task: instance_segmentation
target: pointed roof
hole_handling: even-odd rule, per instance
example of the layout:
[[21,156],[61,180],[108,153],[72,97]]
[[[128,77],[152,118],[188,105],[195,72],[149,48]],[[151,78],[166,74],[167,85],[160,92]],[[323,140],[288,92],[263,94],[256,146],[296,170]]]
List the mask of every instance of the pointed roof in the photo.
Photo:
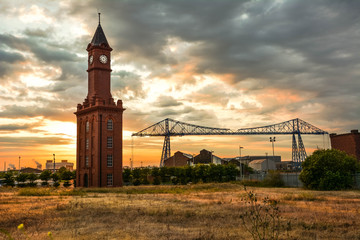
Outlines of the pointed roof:
[[103,30],[100,23],[100,13],[98,13],[99,21],[99,23],[95,33],[92,39],[91,44],[92,46],[96,46],[105,45],[106,47],[110,47],[108,43]]
[[101,46],[99,45],[104,44],[105,46],[109,46],[109,45],[107,41],[106,37],[104,33],[100,23],[99,24],[93,37],[91,43],[94,46]]

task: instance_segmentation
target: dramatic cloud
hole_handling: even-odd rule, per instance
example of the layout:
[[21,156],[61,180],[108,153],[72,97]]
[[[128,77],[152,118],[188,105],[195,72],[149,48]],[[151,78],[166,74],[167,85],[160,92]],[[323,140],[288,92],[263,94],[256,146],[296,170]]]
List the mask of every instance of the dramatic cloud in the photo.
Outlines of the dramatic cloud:
[[[124,130],[131,132],[138,131],[165,118],[170,118],[205,126],[236,128],[267,125],[298,117],[330,132],[344,132],[359,128],[360,111],[356,103],[360,101],[359,91],[360,59],[358,13],[360,9],[360,1],[302,0],[238,1],[226,0],[222,1],[194,0],[176,1],[156,0],[108,1],[90,0],[45,2],[41,1],[0,1],[0,14],[2,21],[0,39],[0,132],[18,131],[31,131],[35,126],[25,124],[2,122],[2,119],[16,119],[39,118],[54,121],[75,122],[76,104],[82,102],[87,93],[87,55],[86,48],[98,24],[97,9],[102,12],[101,23],[109,43],[112,48],[112,93],[115,100],[122,99],[127,109],[124,113]],[[147,149],[159,143],[158,139],[148,139]],[[255,149],[260,146],[258,141],[252,141]],[[127,158],[130,151],[125,148],[124,152]],[[289,157],[289,152],[283,152],[284,156]],[[126,142],[131,139],[125,134]],[[287,143],[279,143],[285,148]]]

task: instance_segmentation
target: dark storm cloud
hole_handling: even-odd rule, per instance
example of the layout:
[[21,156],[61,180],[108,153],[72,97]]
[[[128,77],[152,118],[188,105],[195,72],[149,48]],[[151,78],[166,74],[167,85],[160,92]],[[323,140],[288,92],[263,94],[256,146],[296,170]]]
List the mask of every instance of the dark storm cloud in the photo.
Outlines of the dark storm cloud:
[[[130,56],[146,61],[149,67],[158,69],[167,64],[174,64],[174,59],[167,58],[162,51],[169,37],[176,37],[184,41],[198,44],[191,53],[192,57],[200,59],[195,69],[197,73],[234,74],[233,82],[256,78],[257,84],[252,85],[253,90],[271,87],[313,93],[313,98],[296,103],[287,104],[286,102],[265,106],[254,111],[252,106],[253,114],[264,115],[274,113],[281,108],[295,115],[306,106],[312,106],[305,115],[331,122],[332,117],[340,120],[341,125],[350,125],[359,124],[359,111],[355,103],[360,101],[359,93],[360,86],[358,82],[360,62],[360,28],[359,17],[360,1],[327,1],[294,0],[281,2],[269,1],[121,1],[92,2],[104,12],[104,22],[109,30],[108,34],[115,48],[123,52],[129,52]],[[220,94],[208,91],[206,100],[215,99]],[[174,115],[177,111],[166,109],[166,113]],[[196,101],[204,101],[200,94]],[[223,104],[227,104],[227,99],[223,98]],[[88,17],[94,14],[89,12]],[[160,75],[161,71],[156,71]]]
[[[216,74],[220,80],[223,73],[234,77],[223,80],[237,89],[241,89],[250,96],[255,91],[259,94],[270,87],[274,89],[289,89],[303,93],[311,93],[311,97],[295,103],[280,102],[276,103],[265,103],[262,108],[255,109],[253,104],[247,110],[256,115],[270,115],[280,109],[292,114],[305,114],[309,117],[319,118],[332,124],[331,118],[344,125],[354,126],[359,123],[359,110],[355,103],[360,101],[359,69],[360,65],[360,24],[359,17],[360,1],[302,0],[276,1],[217,1],[197,0],[187,1],[143,0],[121,1],[116,0],[94,1],[72,1],[68,7],[59,13],[74,15],[80,19],[85,19],[92,35],[97,25],[96,8],[102,12],[102,25],[109,42],[114,50],[112,54],[120,59],[116,64],[130,64],[141,70],[151,72],[150,77],[169,77],[181,70],[171,67],[188,62],[196,64],[193,68],[194,74]],[[16,61],[21,61],[21,55],[11,51],[12,56],[1,55],[9,48],[22,52],[33,53],[38,60],[61,68],[62,73],[48,90],[57,94],[58,98],[80,103],[85,96],[78,93],[80,86],[86,87],[86,58],[77,57],[76,53],[86,54],[85,48],[92,36],[87,36],[75,40],[74,44],[62,44],[62,39],[55,39],[51,29],[25,29],[23,37],[0,33],[0,58],[11,59],[5,64],[0,64],[0,77],[16,70]],[[134,72],[126,71],[114,71],[112,81],[113,95],[118,97],[127,96],[128,100],[145,98],[147,94],[145,90],[146,80]],[[221,89],[205,88],[192,95],[186,96],[190,101],[226,106],[233,95],[226,95]],[[191,50],[183,60],[173,55],[163,53],[170,37],[193,44]],[[157,117],[176,114],[185,118],[187,113],[182,113],[181,103],[178,99],[164,100],[160,97],[156,107],[165,107]],[[210,113],[199,114],[193,110],[191,119],[208,119],[217,115]],[[175,80],[179,89],[187,82],[183,79]],[[254,82],[250,87],[243,87],[244,80]],[[19,111],[6,109],[15,116]],[[301,109],[306,109],[307,113],[301,113]],[[154,120],[149,116],[146,120]]]
[[154,105],[158,107],[170,107],[179,106],[183,104],[184,103],[182,103],[170,96],[166,96],[163,95],[159,96],[155,104]]
[[3,147],[32,147],[46,145],[67,145],[72,143],[72,139],[70,139],[59,137],[0,137],[0,145]]
[[122,96],[126,94],[133,95],[133,97],[143,97],[145,96],[145,92],[143,90],[143,85],[141,76],[135,73],[127,71],[117,71],[112,73],[111,87],[114,94],[121,98]]
[[8,52],[7,52],[0,50],[0,62],[4,62],[13,63],[19,61],[24,61],[25,59],[22,55],[18,53]]
[[21,125],[17,124],[9,124],[5,125],[0,125],[0,131],[13,131],[24,130],[28,130],[34,127],[34,125],[30,124],[25,124]]
[[49,28],[45,29],[41,29],[37,28],[38,29],[32,29],[28,28],[24,30],[24,34],[30,37],[48,38],[53,34],[53,29]]
[[74,108],[68,109],[64,108],[61,103],[58,103],[58,108],[56,108],[56,106],[37,107],[36,105],[29,106],[7,105],[3,106],[2,112],[1,110],[0,113],[0,117],[13,118],[31,117],[35,117],[42,116],[46,118],[62,120],[73,120],[74,116],[71,114],[73,109]]

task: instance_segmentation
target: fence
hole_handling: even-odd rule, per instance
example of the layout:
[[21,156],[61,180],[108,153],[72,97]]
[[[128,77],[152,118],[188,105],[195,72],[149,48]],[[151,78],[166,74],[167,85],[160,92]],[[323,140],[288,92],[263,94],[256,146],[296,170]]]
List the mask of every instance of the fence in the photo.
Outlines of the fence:
[[360,173],[358,173],[354,175],[354,186],[356,189],[360,189]]
[[[290,172],[288,173],[280,173],[282,179],[286,187],[303,187],[303,183],[301,182],[299,178],[300,172]],[[242,176],[242,179],[245,180],[253,180],[262,181],[265,179],[266,175],[266,173],[258,173],[256,174],[251,174],[246,176]],[[354,175],[354,188],[359,189],[360,189],[360,173],[358,173]]]

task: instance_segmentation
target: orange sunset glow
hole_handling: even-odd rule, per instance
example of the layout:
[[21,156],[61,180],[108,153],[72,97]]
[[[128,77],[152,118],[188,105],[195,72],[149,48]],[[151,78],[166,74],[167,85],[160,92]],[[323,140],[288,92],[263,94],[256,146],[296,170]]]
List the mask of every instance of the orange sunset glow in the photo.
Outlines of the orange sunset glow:
[[[343,133],[360,127],[359,97],[358,44],[358,25],[353,19],[359,13],[343,5],[303,4],[299,1],[136,1],[71,1],[67,0],[53,1],[0,1],[0,13],[2,21],[0,35],[0,171],[12,164],[19,168],[19,156],[21,167],[36,167],[35,161],[45,164],[46,160],[52,160],[55,153],[56,161],[65,160],[76,163],[76,108],[78,103],[82,103],[88,94],[87,57],[86,49],[94,33],[98,22],[97,10],[102,13],[101,24],[112,49],[111,64],[111,92],[115,102],[121,98],[124,107],[123,138],[123,166],[129,166],[131,158],[136,166],[159,166],[164,137],[131,137],[137,132],[164,119],[169,118],[200,126],[235,129],[265,126],[299,118],[329,132]],[[218,157],[234,157],[239,155],[239,145],[243,146],[243,156],[272,154],[272,147],[267,134],[246,136],[193,136],[171,137],[171,152],[180,151],[191,154],[197,154],[203,149],[211,150]],[[283,160],[291,160],[291,135],[278,135],[275,144],[275,155],[280,155]],[[302,137],[309,156],[316,148],[330,148],[328,136],[309,136]],[[292,15],[302,13],[303,19],[297,19]],[[314,31],[315,26],[324,31]],[[334,11],[338,14],[328,14]]]

